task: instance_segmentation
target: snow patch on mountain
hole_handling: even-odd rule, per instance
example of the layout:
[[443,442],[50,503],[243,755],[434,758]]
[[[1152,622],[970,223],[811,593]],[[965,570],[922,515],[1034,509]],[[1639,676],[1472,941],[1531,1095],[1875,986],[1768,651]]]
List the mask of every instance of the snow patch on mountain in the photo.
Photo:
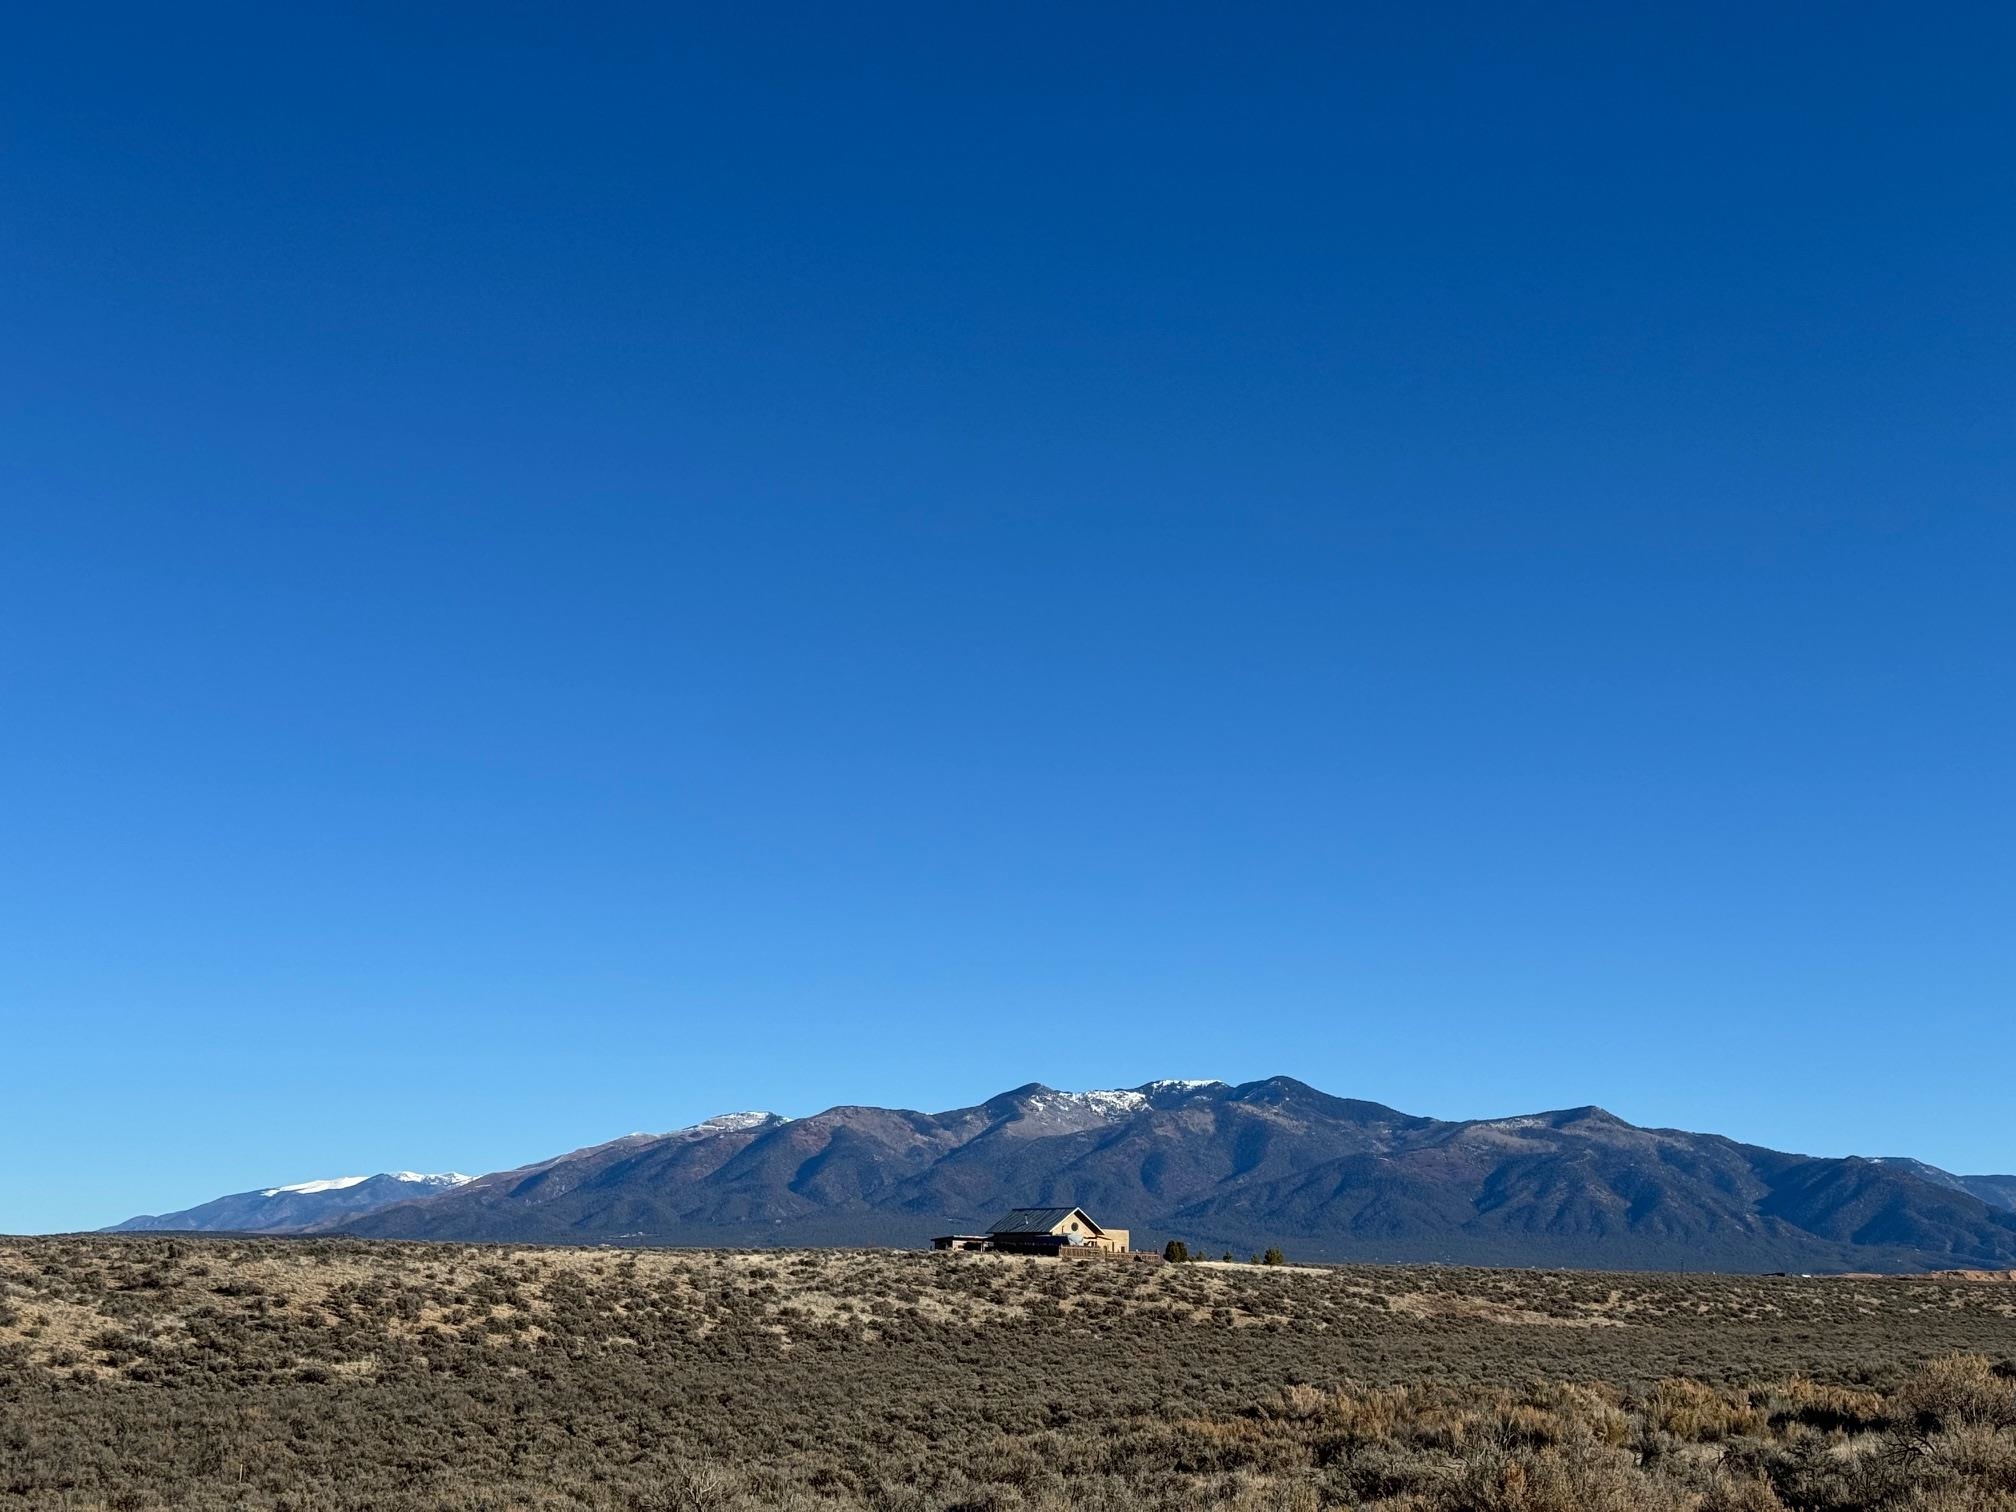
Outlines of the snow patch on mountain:
[[1129,1117],[1147,1106],[1148,1098],[1143,1092],[1121,1089],[1102,1089],[1064,1095],[1107,1118]]
[[[289,1194],[305,1195],[344,1190],[374,1179],[366,1174],[308,1181],[259,1190],[258,1196],[269,1198]],[[435,1173],[420,1173],[408,1171],[380,1173],[394,1181],[440,1189],[461,1185],[474,1178],[457,1172]]]
[[1087,1113],[1109,1120],[1129,1118],[1149,1107],[1151,1103],[1150,1095],[1157,1085],[1152,1083],[1141,1089],[1096,1089],[1081,1091],[1043,1091],[1030,1096],[1025,1107],[1032,1112],[1053,1113]]
[[695,1139],[726,1133],[737,1132],[773,1124],[780,1125],[792,1121],[773,1112],[758,1110],[749,1110],[716,1115],[690,1126],[673,1131],[664,1137]]
[[259,1195],[268,1198],[290,1193],[309,1194],[340,1190],[358,1185],[370,1179],[368,1175],[359,1175],[308,1181],[261,1190]]
[[1024,1105],[1024,1117],[1068,1118],[1090,1116],[1107,1121],[1124,1120],[1152,1107],[1156,1097],[1193,1092],[1226,1084],[1212,1079],[1170,1079],[1154,1080],[1132,1089],[1094,1089],[1082,1091],[1058,1091],[1046,1088],[1029,1095]]
[[1022,1117],[1051,1117],[1089,1114],[1106,1119],[1130,1116],[1147,1104],[1147,1098],[1139,1091],[1108,1089],[1077,1092],[1046,1089],[1029,1095],[1022,1105]]

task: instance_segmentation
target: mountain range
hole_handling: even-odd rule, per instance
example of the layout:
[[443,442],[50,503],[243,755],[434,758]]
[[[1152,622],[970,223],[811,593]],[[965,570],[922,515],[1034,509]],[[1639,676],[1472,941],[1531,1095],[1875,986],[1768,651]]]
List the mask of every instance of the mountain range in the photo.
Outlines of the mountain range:
[[159,1215],[141,1215],[114,1226],[111,1231],[201,1231],[251,1233],[294,1233],[458,1186],[473,1179],[458,1173],[426,1174],[405,1171],[322,1179],[228,1195],[185,1210]]
[[[1488,1120],[1444,1121],[1328,1094],[1288,1077],[1244,1083],[1162,1080],[1131,1089],[1071,1093],[1031,1083],[974,1106],[936,1113],[847,1105],[795,1120],[763,1112],[729,1114],[664,1135],[634,1134],[527,1166],[416,1191],[396,1177],[352,1178],[338,1193],[274,1188],[121,1227],[240,1227],[252,1216],[262,1232],[329,1233],[408,1239],[703,1245],[919,1245],[936,1233],[980,1229],[1009,1206],[1074,1204],[1158,1247],[1166,1236],[1241,1254],[1278,1244],[1294,1259],[1752,1271],[1913,1271],[1946,1268],[2016,1268],[2016,1176],[1958,1176],[1907,1158],[1823,1158],[1778,1152],[1716,1135],[1637,1127],[1595,1106]],[[272,1203],[285,1194],[298,1204],[284,1218]],[[342,1197],[322,1212],[308,1199]]]

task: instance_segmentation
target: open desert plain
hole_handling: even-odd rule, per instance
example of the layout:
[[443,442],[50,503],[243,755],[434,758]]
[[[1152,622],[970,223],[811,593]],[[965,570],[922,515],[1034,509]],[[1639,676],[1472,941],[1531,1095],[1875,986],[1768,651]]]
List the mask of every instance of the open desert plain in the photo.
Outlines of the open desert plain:
[[1991,1277],[1788,1277],[1056,1260],[968,1253],[524,1248],[352,1241],[98,1236],[10,1240],[0,1246],[0,1502],[77,1509],[541,1509],[690,1512],[737,1509],[1347,1508],[1573,1512],[1577,1509],[2005,1509],[2016,1505],[2016,1283]]

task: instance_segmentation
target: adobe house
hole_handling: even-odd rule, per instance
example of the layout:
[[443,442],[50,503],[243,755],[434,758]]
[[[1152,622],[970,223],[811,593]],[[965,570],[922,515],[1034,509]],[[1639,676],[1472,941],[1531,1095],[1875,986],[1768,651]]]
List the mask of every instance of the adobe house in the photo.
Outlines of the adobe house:
[[1035,1207],[1013,1209],[992,1225],[984,1235],[944,1235],[932,1239],[935,1250],[975,1250],[1068,1258],[1104,1254],[1126,1255],[1129,1251],[1130,1231],[1098,1225],[1081,1207]]

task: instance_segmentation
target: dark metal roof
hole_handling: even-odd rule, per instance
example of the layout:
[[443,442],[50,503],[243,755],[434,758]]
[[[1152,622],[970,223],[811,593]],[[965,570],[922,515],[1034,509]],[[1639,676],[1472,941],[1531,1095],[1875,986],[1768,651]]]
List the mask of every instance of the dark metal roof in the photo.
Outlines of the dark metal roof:
[[1034,1234],[1047,1233],[1059,1223],[1075,1213],[1082,1217],[1093,1233],[1104,1232],[1081,1209],[1074,1207],[1015,1208],[989,1228],[989,1234]]

